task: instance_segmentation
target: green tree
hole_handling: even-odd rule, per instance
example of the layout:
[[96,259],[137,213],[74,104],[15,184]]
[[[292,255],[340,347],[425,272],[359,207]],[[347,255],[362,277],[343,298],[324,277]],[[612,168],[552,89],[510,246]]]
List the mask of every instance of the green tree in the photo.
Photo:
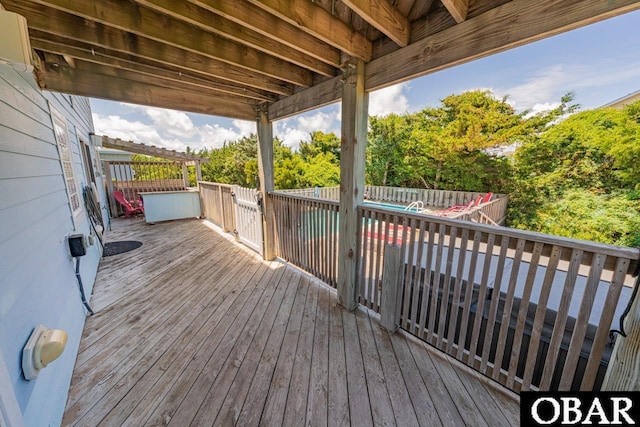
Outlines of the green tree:
[[509,213],[509,226],[607,243],[634,245],[640,244],[640,210],[637,179],[640,169],[637,160],[640,156],[640,124],[637,119],[637,113],[640,109],[640,101],[622,111],[608,108],[586,111],[572,115],[565,120],[550,126],[526,141],[518,150],[515,157],[515,173],[511,195]]
[[329,153],[333,155],[333,161],[337,164],[339,164],[340,156],[340,139],[333,133],[326,133],[319,131],[310,132],[310,141],[308,142],[300,141],[299,153],[305,161],[307,161],[321,153],[325,154]]

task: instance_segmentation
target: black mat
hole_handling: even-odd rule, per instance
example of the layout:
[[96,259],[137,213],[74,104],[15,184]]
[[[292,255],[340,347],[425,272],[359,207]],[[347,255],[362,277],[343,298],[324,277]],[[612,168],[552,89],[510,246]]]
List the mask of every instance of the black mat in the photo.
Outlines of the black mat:
[[142,242],[138,241],[119,241],[115,242],[110,242],[105,244],[103,254],[104,257],[125,253],[136,249],[142,246]]

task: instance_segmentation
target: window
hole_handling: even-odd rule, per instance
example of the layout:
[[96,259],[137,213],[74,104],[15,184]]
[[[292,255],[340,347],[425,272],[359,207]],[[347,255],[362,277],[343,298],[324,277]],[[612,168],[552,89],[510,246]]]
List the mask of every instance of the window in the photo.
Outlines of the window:
[[80,139],[79,144],[81,151],[84,169],[87,184],[93,183],[97,182],[96,181],[94,173],[94,170],[92,166],[92,158],[90,148],[88,144],[84,140]]
[[54,131],[56,141],[58,149],[70,205],[74,222],[75,224],[76,215],[81,212],[81,201],[75,177],[72,161],[72,152],[65,118],[55,109],[51,108]]

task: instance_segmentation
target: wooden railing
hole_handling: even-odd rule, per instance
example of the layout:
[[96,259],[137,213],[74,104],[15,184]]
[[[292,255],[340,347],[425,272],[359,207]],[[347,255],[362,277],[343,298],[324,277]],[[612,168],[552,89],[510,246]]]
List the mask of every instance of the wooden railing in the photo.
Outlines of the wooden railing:
[[164,161],[102,161],[106,182],[106,186],[110,207],[111,214],[114,218],[123,213],[122,207],[116,202],[113,194],[114,190],[121,191],[128,200],[140,200],[140,193],[149,192],[174,191],[187,190],[180,162]]
[[274,218],[276,256],[286,260],[319,278],[332,287],[336,287],[337,281],[338,219],[338,202],[333,200],[310,198],[290,193],[274,192],[269,195],[271,199]]
[[[376,311],[383,311],[382,318],[394,318],[399,326],[513,390],[517,392],[529,390],[572,389],[591,390],[600,388],[610,353],[609,331],[612,323],[628,300],[631,269],[639,258],[639,250],[604,245],[500,227],[494,227],[463,221],[405,213],[367,205],[358,208],[362,217],[358,257],[358,296],[360,303]],[[387,278],[386,282],[396,283],[398,297],[391,306],[392,315],[380,307],[386,245],[399,245],[401,267],[386,266],[387,271],[402,271],[398,278]]]
[[233,185],[207,182],[198,182],[200,193],[201,204],[204,216],[212,222],[222,228],[226,232],[236,230],[235,215],[235,211],[233,197]]

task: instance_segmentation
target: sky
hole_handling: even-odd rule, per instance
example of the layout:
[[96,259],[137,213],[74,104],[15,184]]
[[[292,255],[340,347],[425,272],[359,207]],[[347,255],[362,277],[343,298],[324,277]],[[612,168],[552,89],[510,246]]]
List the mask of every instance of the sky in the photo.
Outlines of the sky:
[[[526,110],[536,112],[553,108],[559,104],[561,96],[572,90],[576,94],[574,102],[580,104],[582,110],[597,108],[630,93],[640,90],[640,10],[530,44],[370,93],[369,115],[402,114],[440,105],[440,100],[450,95],[476,89],[490,90],[498,97],[508,96],[509,101],[519,113]],[[195,150],[221,147],[225,141],[232,141],[256,132],[256,123],[97,99],[91,99],[95,130],[97,134],[183,151],[188,146]],[[334,132],[339,135],[340,125],[340,107],[338,103],[326,107],[274,122],[274,134],[295,149],[301,140],[308,141],[312,131]]]

